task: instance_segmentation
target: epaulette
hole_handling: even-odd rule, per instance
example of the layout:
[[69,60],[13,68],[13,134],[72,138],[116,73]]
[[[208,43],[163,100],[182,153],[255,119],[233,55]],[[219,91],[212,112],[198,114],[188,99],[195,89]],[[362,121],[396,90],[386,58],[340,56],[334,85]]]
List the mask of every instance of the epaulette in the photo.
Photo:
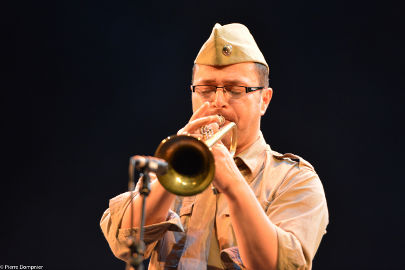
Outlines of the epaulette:
[[291,153],[280,154],[280,153],[273,151],[272,150],[273,157],[278,160],[285,160],[298,163],[297,164],[298,168],[300,168],[300,165],[303,165],[308,167],[312,169],[312,170],[314,169],[312,165],[304,159],[303,158]]

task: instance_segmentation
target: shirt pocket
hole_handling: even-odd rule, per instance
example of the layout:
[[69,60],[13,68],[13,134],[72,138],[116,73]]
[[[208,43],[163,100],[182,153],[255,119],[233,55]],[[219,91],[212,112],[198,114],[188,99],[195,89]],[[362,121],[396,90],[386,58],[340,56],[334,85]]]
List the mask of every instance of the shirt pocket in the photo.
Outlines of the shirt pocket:
[[194,200],[187,200],[185,199],[181,208],[180,209],[179,214],[181,222],[185,231],[187,231],[188,227],[188,224],[193,212],[194,204]]

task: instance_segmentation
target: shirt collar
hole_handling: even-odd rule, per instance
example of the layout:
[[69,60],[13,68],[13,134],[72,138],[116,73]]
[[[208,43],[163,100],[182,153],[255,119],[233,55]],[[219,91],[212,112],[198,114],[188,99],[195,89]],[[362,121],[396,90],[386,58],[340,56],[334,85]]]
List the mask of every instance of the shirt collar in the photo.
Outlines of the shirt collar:
[[256,175],[264,161],[265,157],[266,143],[262,134],[260,130],[259,132],[259,136],[255,142],[249,147],[245,150],[237,155],[236,157],[243,161],[243,162],[248,168],[254,177],[254,175]]

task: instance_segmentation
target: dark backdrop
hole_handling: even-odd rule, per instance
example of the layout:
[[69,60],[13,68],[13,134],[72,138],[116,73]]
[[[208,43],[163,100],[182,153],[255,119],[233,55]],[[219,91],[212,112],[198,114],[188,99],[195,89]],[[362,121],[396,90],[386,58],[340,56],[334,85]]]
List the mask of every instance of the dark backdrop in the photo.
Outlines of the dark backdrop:
[[[404,215],[402,157],[404,40],[401,7],[387,0],[382,2],[320,1],[244,1],[195,2],[191,1],[138,4],[133,1],[56,1],[47,3],[40,1],[17,6],[17,15],[5,24],[16,30],[13,59],[15,80],[12,89],[12,102],[2,100],[9,110],[3,117],[11,136],[5,143],[12,151],[8,154],[10,175],[2,179],[2,211],[0,264],[42,265],[47,269],[124,269],[124,264],[113,257],[99,227],[99,220],[110,198],[126,190],[128,158],[135,154],[152,154],[162,138],[174,133],[186,123],[191,113],[189,88],[192,63],[215,23],[241,22],[248,26],[270,65],[271,70],[270,83],[275,92],[268,111],[262,121],[262,129],[267,141],[276,151],[296,153],[313,163],[323,182],[330,212],[330,224],[314,261],[314,269],[399,269],[402,265],[405,220]],[[2,74],[11,75],[9,69]]]

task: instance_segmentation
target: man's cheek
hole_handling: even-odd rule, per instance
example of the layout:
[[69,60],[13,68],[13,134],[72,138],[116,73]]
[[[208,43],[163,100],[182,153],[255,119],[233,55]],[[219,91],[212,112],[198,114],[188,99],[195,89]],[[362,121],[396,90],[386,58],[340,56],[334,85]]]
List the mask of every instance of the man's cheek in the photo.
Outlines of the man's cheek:
[[193,95],[192,98],[192,107],[194,113],[201,105],[202,107],[203,102],[201,102],[198,98]]

